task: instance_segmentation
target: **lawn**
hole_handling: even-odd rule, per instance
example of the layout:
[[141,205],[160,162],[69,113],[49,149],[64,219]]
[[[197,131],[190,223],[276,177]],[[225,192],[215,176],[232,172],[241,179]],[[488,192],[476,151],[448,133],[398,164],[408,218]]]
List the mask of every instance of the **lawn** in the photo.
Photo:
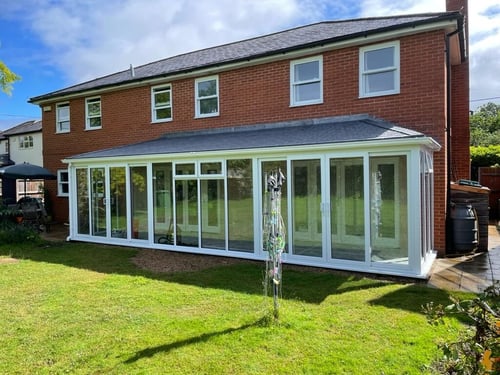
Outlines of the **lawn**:
[[[253,262],[220,266],[195,272],[156,274],[137,268],[130,260],[138,250],[90,244],[53,242],[40,245],[0,245],[0,374],[290,374],[422,374],[423,368],[439,355],[437,343],[454,337],[461,323],[449,320],[450,326],[430,326],[420,308],[428,302],[448,304],[449,293],[421,285],[385,281],[329,271],[315,271],[284,266],[283,297],[280,302],[280,319],[276,322],[271,318],[272,302],[264,297],[262,284],[264,264]],[[19,260],[6,262],[7,257]]]

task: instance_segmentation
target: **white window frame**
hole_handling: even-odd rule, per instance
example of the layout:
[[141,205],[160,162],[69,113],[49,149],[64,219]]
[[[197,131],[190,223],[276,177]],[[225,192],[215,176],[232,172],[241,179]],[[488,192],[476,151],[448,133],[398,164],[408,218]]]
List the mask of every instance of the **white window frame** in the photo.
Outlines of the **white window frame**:
[[30,149],[34,147],[34,139],[32,135],[21,135],[23,136],[19,136],[18,142],[19,140],[18,146],[19,144],[19,149]]
[[[65,102],[61,103],[57,103],[56,106],[56,133],[66,133],[70,132],[70,106],[69,102]],[[68,112],[67,117],[65,116],[61,116],[59,109],[66,107],[67,107]],[[67,127],[66,127],[62,125],[66,123],[67,123]]]
[[[211,76],[195,79],[194,85],[195,85],[194,91],[195,93],[195,118],[201,118],[219,116],[220,109],[219,96],[219,79],[218,75],[213,75],[215,76]],[[198,91],[198,84],[202,82],[210,81],[215,80],[216,84],[216,95],[211,95],[200,97]],[[202,100],[211,99],[215,98],[217,99],[217,111],[212,113],[200,113],[201,108],[200,103]]]
[[[359,98],[370,97],[398,94],[400,93],[400,45],[399,41],[389,42],[363,47],[359,49]],[[394,64],[383,68],[370,70],[365,70],[365,57],[367,52],[393,47],[394,49]],[[372,74],[384,73],[387,72],[393,72],[394,76],[394,86],[391,90],[374,91],[370,92],[367,83],[367,77]]]
[[[298,60],[290,61],[290,106],[298,106],[315,104],[319,104],[323,103],[323,60],[322,56],[315,56]],[[295,67],[306,63],[315,62],[316,60],[318,63],[318,77],[316,78],[302,81],[298,80],[295,80]],[[320,88],[319,97],[318,99],[308,100],[299,100],[296,96],[296,88],[303,85],[311,84],[312,83],[319,83]]]
[[[69,195],[69,171],[65,169],[63,170],[57,170],[57,195],[61,197],[68,197]],[[62,177],[65,172],[66,176],[66,180]],[[64,190],[63,186],[66,186],[66,193]]]
[[[170,84],[164,85],[151,87],[151,100],[152,122],[154,123],[161,122],[165,122],[172,121],[173,114],[172,111],[172,88]],[[156,94],[165,92],[169,92],[170,99],[168,103],[157,105],[156,106],[155,95]],[[157,111],[162,109],[170,109],[170,117],[166,118],[157,118]]]
[[[85,114],[86,118],[85,125],[85,129],[88,130],[101,129],[102,127],[102,102],[100,97],[90,97],[85,99]],[[99,101],[99,116],[96,115],[92,116],[89,113],[89,104],[92,103]],[[100,126],[91,126],[90,124],[90,120],[94,118],[100,118],[101,121]]]

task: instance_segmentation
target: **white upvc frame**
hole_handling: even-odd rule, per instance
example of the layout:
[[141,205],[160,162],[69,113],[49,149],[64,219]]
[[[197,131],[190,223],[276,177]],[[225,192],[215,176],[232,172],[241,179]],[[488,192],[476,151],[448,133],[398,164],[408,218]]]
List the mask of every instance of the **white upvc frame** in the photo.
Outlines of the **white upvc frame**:
[[[85,99],[85,117],[86,115],[85,124],[85,129],[88,130],[101,129],[102,127],[102,104],[101,97],[97,96],[98,97],[90,97]],[[99,103],[99,115],[94,115],[89,112],[89,105],[96,104],[94,103]],[[95,118],[99,118],[100,120],[100,125],[98,126],[92,126],[91,124],[91,120]]]
[[[220,111],[219,94],[219,79],[218,75],[212,75],[214,76],[209,76],[196,79],[194,83],[195,103],[195,118],[201,118],[219,116]],[[216,93],[211,95],[199,96],[199,84],[205,82],[209,81],[215,81],[215,85]],[[217,105],[216,111],[207,113],[201,113],[201,102],[204,100],[208,100],[211,99],[216,99]]]
[[[62,197],[68,197],[69,195],[69,171],[66,169],[60,169],[62,170],[57,170],[57,196]],[[63,187],[65,186],[66,188]]]
[[[290,106],[298,106],[315,104],[319,104],[323,103],[323,59],[322,55],[318,56],[310,57],[298,60],[294,60],[290,62]],[[296,76],[296,69],[302,65],[309,64],[309,63],[318,62],[318,73],[317,77],[312,78],[304,80],[299,80]],[[319,97],[314,99],[306,100],[299,100],[297,93],[297,89],[301,87],[307,85],[314,84],[319,82]]]
[[[164,122],[172,121],[173,117],[172,94],[172,88],[171,84],[162,85],[156,86],[151,87],[151,117],[153,123]],[[156,94],[166,93],[164,92],[168,92],[169,96],[169,100],[165,103],[161,103],[157,105],[156,100]],[[158,118],[157,111],[163,109],[170,109],[170,116],[166,118]]]
[[[359,50],[359,98],[370,97],[398,94],[400,93],[400,44],[398,40],[390,42],[373,45],[362,47]],[[367,54],[374,51],[384,50],[383,49],[393,49],[393,64],[375,69],[365,69],[365,65],[367,60]],[[393,75],[393,87],[386,90],[370,90],[368,78],[376,74],[390,73],[391,71]]]
[[[56,104],[56,133],[66,133],[70,132],[70,106],[69,102],[62,102]],[[67,109],[67,115],[63,115],[61,112],[65,110],[63,109]]]

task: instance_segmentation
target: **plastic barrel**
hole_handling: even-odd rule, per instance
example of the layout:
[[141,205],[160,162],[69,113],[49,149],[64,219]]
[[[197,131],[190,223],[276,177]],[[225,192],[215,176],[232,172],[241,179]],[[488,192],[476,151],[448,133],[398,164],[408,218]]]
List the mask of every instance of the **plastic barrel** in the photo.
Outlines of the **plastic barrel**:
[[475,211],[470,204],[456,203],[451,203],[451,209],[450,216],[452,223],[453,245],[451,251],[454,254],[464,254],[472,252],[476,250],[478,245],[478,219]]

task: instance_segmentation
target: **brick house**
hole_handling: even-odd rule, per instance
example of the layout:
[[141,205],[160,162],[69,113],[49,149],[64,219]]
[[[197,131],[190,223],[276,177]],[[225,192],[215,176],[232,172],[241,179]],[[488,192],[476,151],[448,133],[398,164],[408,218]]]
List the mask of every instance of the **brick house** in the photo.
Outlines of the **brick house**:
[[262,219],[265,174],[280,167],[286,178],[282,200],[283,219],[288,230],[285,262],[375,273],[425,278],[436,256],[445,254],[449,181],[469,177],[468,73],[466,17],[467,0],[447,0],[447,12],[323,22],[242,41],[175,56],[32,98],[31,102],[41,107],[43,116],[44,165],[59,176],[58,181],[46,183],[53,193],[55,219],[70,222],[70,238],[74,240],[257,259],[265,258],[262,243]]

